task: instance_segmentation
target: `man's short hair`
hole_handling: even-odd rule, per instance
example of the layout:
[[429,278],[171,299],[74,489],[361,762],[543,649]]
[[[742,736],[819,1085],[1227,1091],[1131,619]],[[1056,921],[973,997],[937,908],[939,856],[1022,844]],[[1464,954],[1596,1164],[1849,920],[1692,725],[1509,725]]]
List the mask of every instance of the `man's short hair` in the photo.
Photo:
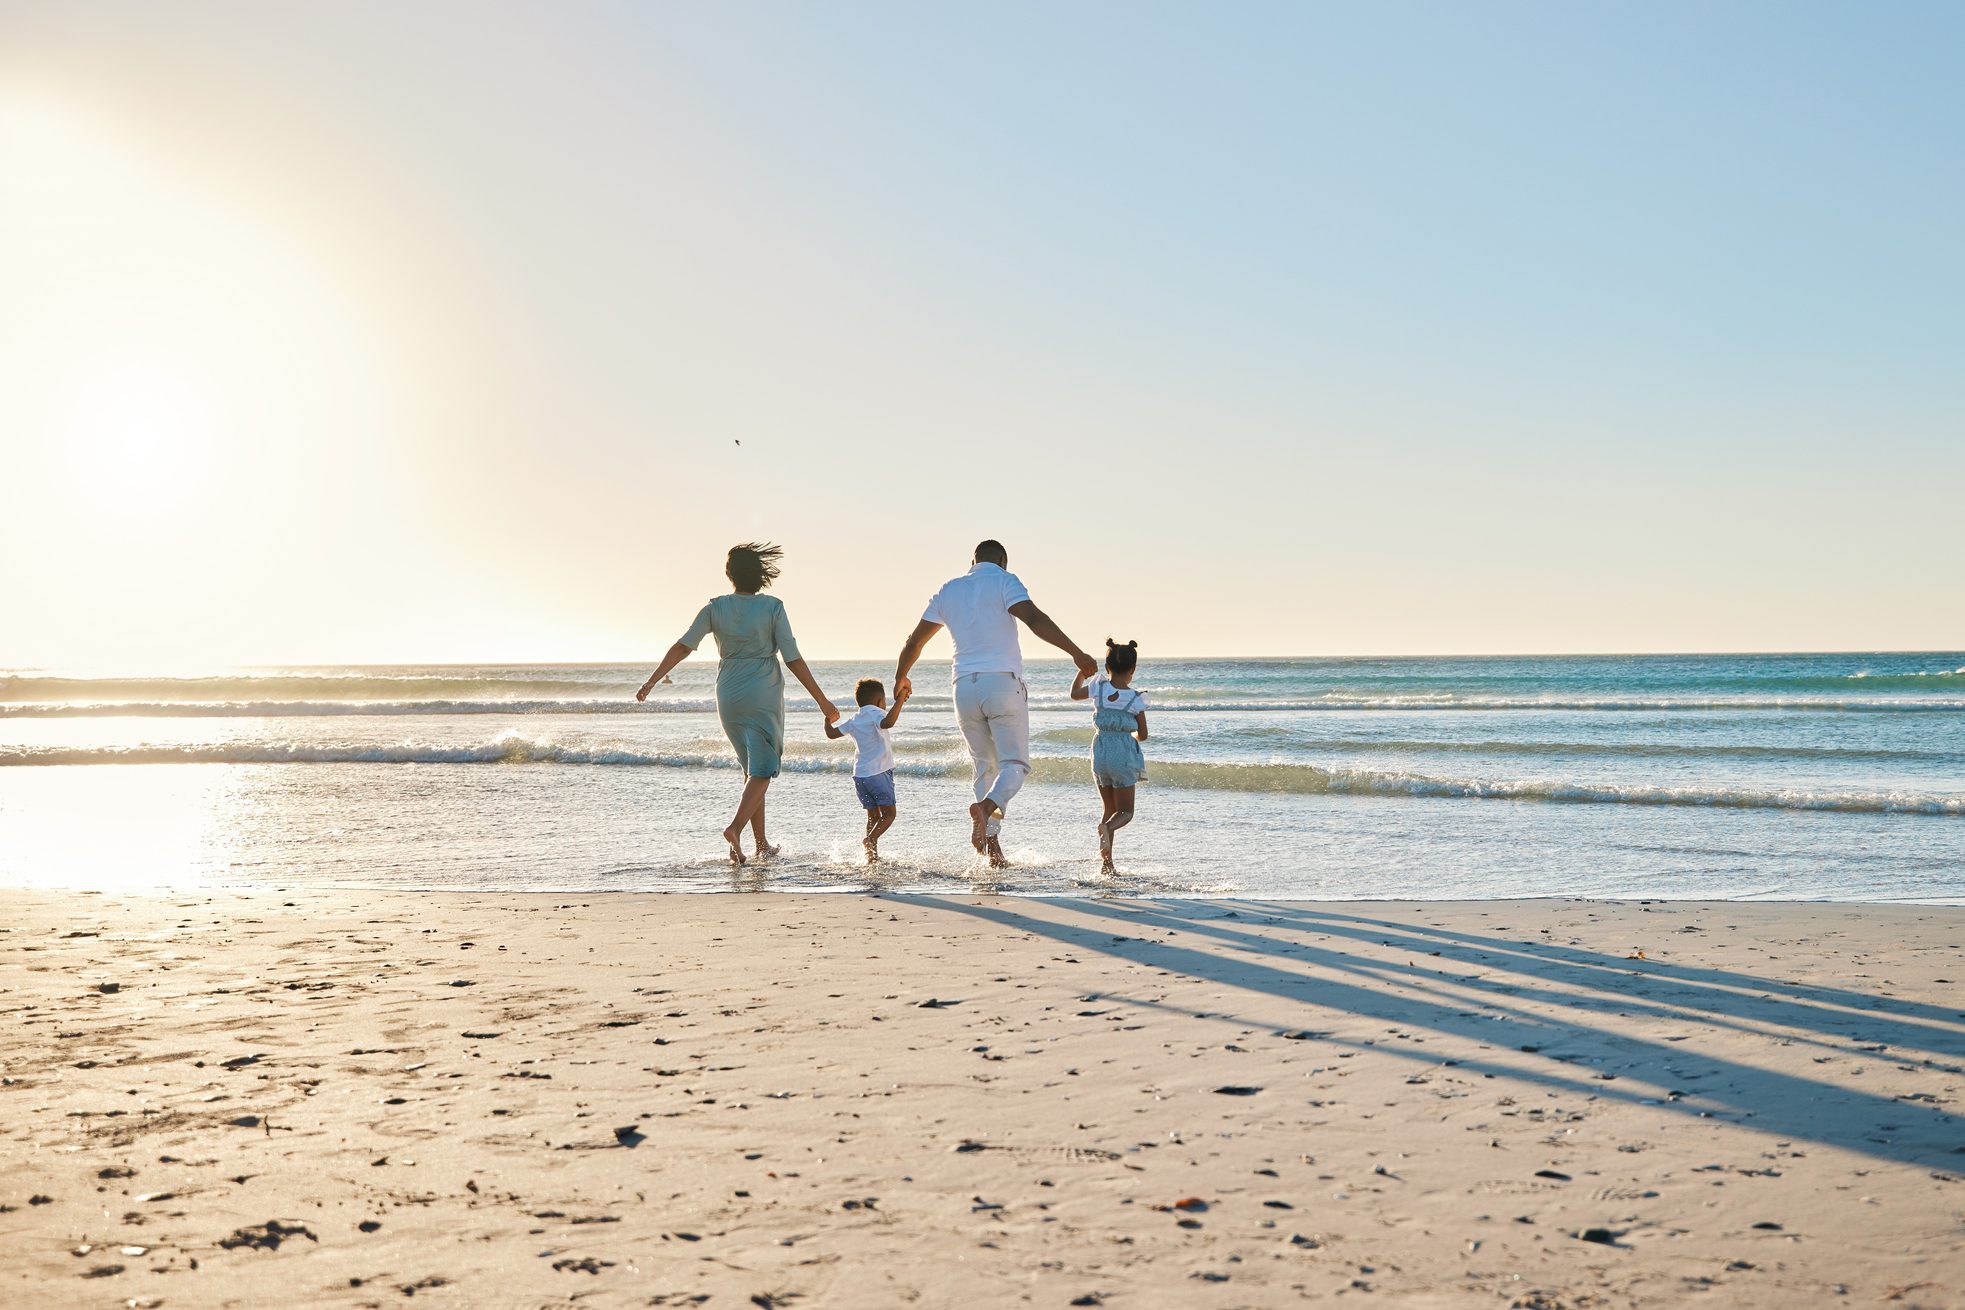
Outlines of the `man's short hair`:
[[993,539],[985,539],[976,546],[973,557],[976,562],[988,562],[1003,567],[1007,565],[1007,552],[1001,543]]
[[857,682],[855,689],[855,699],[857,704],[862,707],[874,704],[878,698],[884,695],[884,686],[878,679],[864,678]]

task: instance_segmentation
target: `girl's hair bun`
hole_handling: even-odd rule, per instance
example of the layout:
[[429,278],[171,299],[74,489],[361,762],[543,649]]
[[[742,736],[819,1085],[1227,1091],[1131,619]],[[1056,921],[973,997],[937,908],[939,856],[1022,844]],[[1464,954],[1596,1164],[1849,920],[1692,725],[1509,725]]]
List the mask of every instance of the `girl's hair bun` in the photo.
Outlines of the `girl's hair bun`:
[[1105,644],[1108,649],[1116,648],[1118,644],[1114,639],[1109,637],[1105,639]]

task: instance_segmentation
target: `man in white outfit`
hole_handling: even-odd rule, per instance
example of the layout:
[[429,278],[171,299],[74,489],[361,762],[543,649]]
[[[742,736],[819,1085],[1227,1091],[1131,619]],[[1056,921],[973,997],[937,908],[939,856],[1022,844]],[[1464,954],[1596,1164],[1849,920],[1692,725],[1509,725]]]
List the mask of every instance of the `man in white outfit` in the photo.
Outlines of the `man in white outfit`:
[[999,867],[1006,863],[999,840],[1001,818],[1030,770],[1028,701],[1016,622],[1020,619],[1036,636],[1066,652],[1087,673],[1097,671],[1097,662],[1074,643],[1031,600],[1021,581],[1007,570],[1007,553],[999,542],[989,539],[976,546],[972,568],[939,589],[901,651],[895,677],[896,695],[912,694],[909,672],[934,634],[946,626],[956,644],[952,675],[956,714],[973,760],[975,803],[969,807],[972,845]]

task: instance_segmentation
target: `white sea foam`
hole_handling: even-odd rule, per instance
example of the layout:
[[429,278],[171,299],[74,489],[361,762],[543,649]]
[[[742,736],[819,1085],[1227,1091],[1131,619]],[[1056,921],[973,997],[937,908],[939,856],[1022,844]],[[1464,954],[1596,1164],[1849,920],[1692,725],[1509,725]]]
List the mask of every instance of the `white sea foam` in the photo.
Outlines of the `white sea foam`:
[[[1554,779],[1486,779],[1285,763],[1248,764],[1153,761],[1149,776],[1153,787],[1304,794],[1343,794],[1560,803],[1703,807],[1965,817],[1965,795],[1903,791],[1829,791],[1779,788],[1609,785]],[[307,745],[276,743],[168,744],[90,747],[0,747],[0,766],[76,766],[128,764],[211,764],[548,765],[735,769],[734,757],[710,752],[655,752],[611,747],[573,746],[513,736],[482,744]],[[1089,764],[1078,758],[1042,758],[1033,762],[1033,782],[1084,782]],[[966,761],[944,756],[900,760],[896,772],[919,777],[956,777],[967,771]],[[794,773],[850,773],[851,756],[787,756],[783,768]]]

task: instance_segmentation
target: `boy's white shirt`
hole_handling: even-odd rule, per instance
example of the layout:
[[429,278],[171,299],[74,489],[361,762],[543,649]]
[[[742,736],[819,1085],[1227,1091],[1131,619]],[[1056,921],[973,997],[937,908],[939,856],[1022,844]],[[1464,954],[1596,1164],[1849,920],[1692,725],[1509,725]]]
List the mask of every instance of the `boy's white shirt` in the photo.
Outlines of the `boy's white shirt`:
[[875,705],[860,706],[855,714],[840,720],[834,725],[841,733],[854,741],[857,753],[853,777],[858,778],[872,777],[893,769],[895,762],[887,729],[880,726],[889,710]]

